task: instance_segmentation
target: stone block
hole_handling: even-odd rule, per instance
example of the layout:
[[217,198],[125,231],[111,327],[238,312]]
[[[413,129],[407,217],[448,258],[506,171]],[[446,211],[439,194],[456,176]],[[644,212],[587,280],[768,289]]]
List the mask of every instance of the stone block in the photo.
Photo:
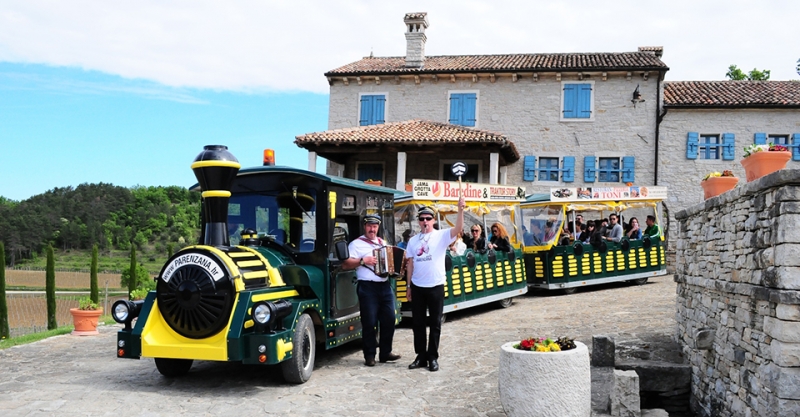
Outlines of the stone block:
[[769,336],[780,341],[792,343],[800,343],[800,322],[782,320],[772,317],[764,317],[764,332]]
[[774,264],[777,266],[800,266],[800,245],[787,243],[786,243],[775,246],[774,253]]
[[800,368],[789,368],[779,366],[773,363],[762,367],[760,370],[766,374],[760,376],[764,382],[764,386],[768,387],[779,399],[800,400]]
[[779,217],[776,225],[777,238],[777,242],[784,243],[800,243],[800,230],[797,226],[800,222],[800,214],[787,214]]
[[708,350],[712,349],[714,343],[715,337],[715,330],[713,329],[705,328],[697,331],[694,338],[695,340],[695,348],[701,350]]
[[776,315],[778,319],[789,321],[800,321],[800,305],[778,304],[776,307]]
[[[615,368],[623,370],[634,370],[639,376],[640,389],[643,391],[656,392],[666,392],[681,389],[689,388],[691,379],[692,371],[691,365],[670,363],[659,361],[625,361],[617,364]],[[702,355],[697,355],[697,360],[702,361]],[[708,371],[713,373],[713,368],[709,368]]]
[[800,367],[800,343],[786,343],[775,339],[774,338],[770,344],[771,358],[778,365],[784,367]]
[[591,365],[597,367],[615,367],[615,343],[612,337],[604,335],[596,335],[592,337],[592,342]]
[[641,417],[639,377],[635,371],[626,371],[614,369],[614,385],[611,396],[611,415],[622,417]]

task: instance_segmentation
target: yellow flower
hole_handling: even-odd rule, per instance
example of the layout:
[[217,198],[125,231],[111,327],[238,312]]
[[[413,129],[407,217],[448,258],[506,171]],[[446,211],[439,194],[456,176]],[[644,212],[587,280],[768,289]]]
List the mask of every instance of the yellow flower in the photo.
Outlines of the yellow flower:
[[542,344],[536,344],[535,347],[535,351],[538,352],[549,352],[550,350],[549,348]]
[[560,347],[557,343],[553,343],[549,345],[551,353],[552,352],[557,352],[561,351]]

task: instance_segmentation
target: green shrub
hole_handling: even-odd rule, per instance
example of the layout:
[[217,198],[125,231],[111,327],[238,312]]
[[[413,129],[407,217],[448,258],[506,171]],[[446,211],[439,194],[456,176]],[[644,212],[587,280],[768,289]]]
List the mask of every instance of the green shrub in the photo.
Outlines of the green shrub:
[[46,273],[46,295],[47,317],[47,327],[49,331],[57,328],[56,311],[56,304],[55,291],[56,287],[55,280],[55,265],[54,254],[52,246],[48,245],[46,249],[47,256]]
[[97,303],[95,303],[92,299],[88,297],[84,297],[79,300],[79,309],[82,310],[96,310],[99,308]]

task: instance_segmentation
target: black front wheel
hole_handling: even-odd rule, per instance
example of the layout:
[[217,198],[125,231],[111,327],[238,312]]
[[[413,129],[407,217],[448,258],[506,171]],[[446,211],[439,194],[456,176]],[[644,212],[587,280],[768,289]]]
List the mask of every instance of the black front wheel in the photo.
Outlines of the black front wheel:
[[506,308],[510,307],[513,303],[513,298],[504,298],[506,299],[499,300],[497,303],[497,305],[501,308]]
[[194,361],[190,359],[155,358],[155,363],[158,370],[162,375],[169,378],[182,376],[188,373]]
[[648,279],[649,278],[639,278],[641,279],[636,279],[631,281],[636,285],[643,285],[647,283]]
[[305,382],[310,378],[313,371],[315,359],[316,345],[315,334],[312,320],[308,314],[302,314],[299,318],[294,332],[292,354],[291,358],[281,363],[281,367],[284,378],[287,382],[300,384]]

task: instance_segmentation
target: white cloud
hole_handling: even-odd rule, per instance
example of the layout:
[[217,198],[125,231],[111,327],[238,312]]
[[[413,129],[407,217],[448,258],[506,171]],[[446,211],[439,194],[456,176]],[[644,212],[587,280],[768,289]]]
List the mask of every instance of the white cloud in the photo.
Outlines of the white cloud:
[[736,64],[743,69],[770,69],[774,80],[799,79],[794,69],[800,54],[793,20],[800,15],[800,3],[786,0],[748,1],[678,1],[666,2],[617,1],[606,4],[585,0],[562,2],[504,1],[413,1],[401,2],[371,1],[290,1],[243,0],[234,2],[161,0],[128,2],[114,2],[5,1],[0,8],[0,61],[79,67],[132,78],[147,79],[170,86],[248,91],[329,91],[323,73],[373,53],[377,56],[402,56],[406,52],[402,18],[405,12],[427,11],[430,24],[426,53],[432,55],[524,53],[541,52],[606,52],[635,51],[638,46],[664,46],[669,80],[722,80],[729,64]]

